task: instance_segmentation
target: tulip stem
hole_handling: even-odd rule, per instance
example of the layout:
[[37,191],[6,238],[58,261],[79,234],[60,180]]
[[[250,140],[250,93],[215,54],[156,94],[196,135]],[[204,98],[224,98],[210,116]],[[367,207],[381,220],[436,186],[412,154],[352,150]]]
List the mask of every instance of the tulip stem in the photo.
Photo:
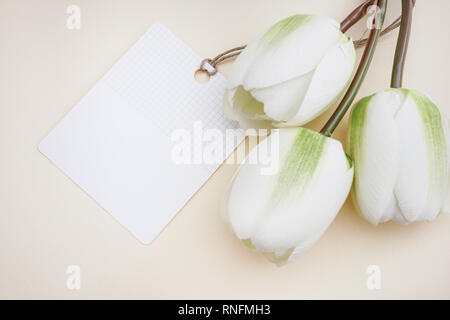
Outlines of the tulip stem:
[[379,10],[374,19],[374,27],[370,32],[369,38],[361,59],[360,63],[353,79],[338,107],[320,132],[326,136],[331,136],[331,135],[342,119],[353,101],[364,79],[370,65],[374,53],[386,12],[387,0],[378,0],[377,3]]
[[411,28],[412,18],[412,13],[414,5],[415,0],[402,0],[402,12],[400,28],[395,53],[393,66],[391,80],[391,88],[401,88],[403,75],[404,65],[406,57],[407,51]]
[[368,8],[376,1],[373,0],[366,0],[366,1],[352,11],[340,24],[340,28],[342,33],[344,33],[348,31],[351,27],[365,16]]

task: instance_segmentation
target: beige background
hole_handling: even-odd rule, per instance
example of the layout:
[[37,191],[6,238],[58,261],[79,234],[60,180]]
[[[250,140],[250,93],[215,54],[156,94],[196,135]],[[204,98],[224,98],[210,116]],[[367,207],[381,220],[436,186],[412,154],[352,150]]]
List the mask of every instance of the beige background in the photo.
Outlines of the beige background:
[[[205,0],[124,1],[102,0],[42,0],[36,1],[0,0],[0,298],[290,298],[450,298],[450,216],[439,216],[433,223],[416,223],[406,227],[390,223],[374,228],[357,216],[349,200],[324,236],[300,259],[279,269],[257,255],[248,253],[233,236],[219,216],[220,200],[236,166],[222,166],[151,245],[142,245],[43,156],[37,150],[37,144],[153,22],[160,21],[202,56],[210,57],[226,49],[245,43],[263,29],[282,18],[295,13],[313,13],[341,19],[361,1],[301,0],[284,1],[238,0],[219,1]],[[419,1],[414,14],[414,21],[405,74],[405,86],[419,89],[431,96],[446,114],[450,116],[448,53],[450,49],[449,28],[450,1]],[[358,96],[362,97],[388,86],[397,32],[380,41],[371,68]],[[81,291],[71,291],[66,288],[66,266],[80,265],[82,273]],[[366,288],[367,265],[380,265],[383,289],[371,291]],[[71,3],[81,6],[81,30],[68,30],[66,9]],[[391,0],[386,21],[391,22],[400,12],[399,0]],[[356,40],[365,32],[365,22],[349,32]],[[309,125],[317,129],[327,120],[329,112]],[[335,137],[342,140],[346,131],[346,120],[336,132]],[[226,74],[229,64],[220,68]]]

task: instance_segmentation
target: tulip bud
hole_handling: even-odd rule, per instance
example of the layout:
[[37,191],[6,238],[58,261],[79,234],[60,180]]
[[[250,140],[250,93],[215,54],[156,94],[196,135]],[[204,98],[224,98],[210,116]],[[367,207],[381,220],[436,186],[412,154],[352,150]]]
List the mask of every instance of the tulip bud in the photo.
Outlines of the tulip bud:
[[331,19],[308,15],[295,15],[277,23],[249,44],[238,57],[232,66],[228,78],[228,83],[224,98],[224,113],[232,119],[238,120],[243,128],[280,127],[290,127],[299,126],[317,117],[336,101],[347,86],[352,77],[355,63],[355,52],[352,40],[341,32],[339,28],[339,23]]
[[350,116],[348,136],[349,153],[355,164],[355,177],[352,192],[352,200],[359,213],[373,225],[390,220],[405,224],[416,221],[433,220],[444,207],[448,188],[449,168],[449,129],[447,120],[427,97],[416,91],[404,89],[389,89],[362,99],[354,106]]
[[272,139],[279,139],[278,155],[279,169],[271,175],[261,174],[261,164],[251,164],[247,161],[242,164],[234,176],[224,199],[223,214],[230,225],[233,232],[249,250],[262,253],[270,261],[280,265],[293,260],[299,256],[315,243],[334,219],[349,193],[353,177],[353,168],[342,147],[341,142],[304,128],[285,128],[280,130],[278,135],[273,134],[252,149],[248,157],[252,157],[261,148],[266,148],[266,144],[274,145]]

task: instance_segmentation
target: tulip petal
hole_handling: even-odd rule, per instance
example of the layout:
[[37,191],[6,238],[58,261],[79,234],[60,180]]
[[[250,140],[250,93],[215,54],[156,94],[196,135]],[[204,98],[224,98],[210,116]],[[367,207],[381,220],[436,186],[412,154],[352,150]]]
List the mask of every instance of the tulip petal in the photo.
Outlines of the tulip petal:
[[227,88],[231,89],[235,88],[243,83],[244,78],[250,66],[253,62],[253,60],[258,53],[258,44],[264,33],[258,36],[258,37],[248,44],[242,52],[241,52],[233,63],[230,70],[228,74],[227,84]]
[[418,92],[410,90],[403,90],[406,95],[406,100],[397,114],[396,119],[400,134],[400,146],[401,160],[395,194],[404,217],[409,222],[426,220],[431,221],[437,216],[443,204],[448,183],[448,160],[446,135],[439,109],[427,98]]
[[355,177],[352,192],[352,200],[359,213],[373,225],[390,219],[399,212],[395,202],[393,193],[399,165],[399,137],[394,118],[395,113],[403,99],[401,95],[382,92],[362,99],[356,103],[350,115],[349,130],[349,153],[354,161],[355,171]]
[[[243,164],[238,171],[231,186],[225,210],[234,233],[250,248],[263,252],[268,259],[279,264],[294,259],[315,242],[332,222],[346,198],[353,180],[353,170],[339,142],[313,131],[302,128],[281,129],[279,134],[280,150],[279,159],[282,169],[274,175],[261,175],[261,165]],[[251,151],[255,153],[262,143],[269,143],[274,136],[270,136]]]
[[[244,161],[236,172],[229,190],[228,199],[226,202],[225,211],[232,228],[237,237],[243,240],[248,239],[252,236],[255,227],[260,216],[264,214],[266,210],[266,204],[262,199],[269,199],[278,175],[263,175],[261,169],[262,164],[252,164],[248,161]],[[285,156],[293,143],[298,130],[293,129],[291,130],[280,130],[279,135],[279,155],[273,155],[279,159]],[[275,136],[271,135],[251,150],[247,158],[256,157],[260,149],[267,148],[268,144],[277,143],[272,141]]]
[[246,90],[268,87],[297,77],[308,73],[314,70],[321,60],[330,50],[341,42],[344,36],[339,28],[339,23],[331,19],[322,17],[303,15],[297,15],[285,19],[279,22],[269,29],[258,41],[258,46],[255,50],[252,43],[253,54],[251,63],[248,58],[246,61],[247,71],[242,82]]
[[396,115],[396,122],[399,130],[400,140],[399,148],[401,156],[399,169],[395,191],[395,195],[406,222],[411,222],[417,220],[419,216],[424,210],[427,203],[428,193],[428,175],[427,143],[422,126],[422,120],[419,112],[413,100],[408,95],[405,101]]
[[263,109],[268,118],[277,121],[286,121],[294,115],[301,104],[307,92],[313,73],[311,72],[306,74],[270,87],[259,89],[255,89],[251,90],[251,94],[259,101],[264,101]]
[[242,86],[238,86],[236,90],[233,98],[234,108],[240,111],[248,118],[254,120],[259,120],[267,118],[264,111],[264,104],[253,97],[252,93],[245,90]]
[[[249,44],[240,54],[233,64],[229,74],[227,89],[227,97],[224,101],[224,111],[231,118],[237,120],[245,127],[266,128],[275,126],[284,127],[298,126],[318,116],[330,106],[339,96],[345,88],[351,76],[355,58],[353,42],[341,32],[338,23],[332,19],[308,15],[294,15],[275,24]],[[273,123],[264,123],[269,120]],[[257,122],[263,120],[262,124]]]
[[328,139],[324,147],[321,158],[312,177],[307,177],[306,180],[311,179],[303,189],[294,193],[292,202],[286,207],[286,202],[278,204],[276,210],[272,210],[259,224],[252,238],[252,242],[257,249],[282,254],[286,252],[286,248],[293,248],[291,260],[296,258],[312,246],[315,242],[325,231],[334,219],[345,200],[350,189],[353,176],[353,171],[349,166],[348,160],[339,141]]
[[275,125],[279,127],[297,126],[302,125],[315,118],[328,109],[342,94],[347,87],[352,77],[355,64],[355,51],[353,43],[351,39],[347,38],[341,45],[334,48],[327,53],[315,70],[305,98],[297,108],[295,116],[291,117],[287,122],[276,123]]
[[235,88],[243,83],[244,78],[250,68],[254,62],[254,59],[265,51],[264,47],[277,44],[289,34],[299,27],[305,22],[310,19],[310,15],[296,15],[289,17],[282,20],[266,30],[249,43],[246,47],[239,55],[231,67],[228,78],[228,88]]
[[266,117],[262,109],[262,104],[252,97],[248,92],[244,90],[242,86],[240,86],[234,89],[226,89],[223,101],[223,110],[225,115],[230,119],[238,121],[242,129],[244,130],[252,128],[259,129],[270,129],[272,126],[270,121],[265,119]]

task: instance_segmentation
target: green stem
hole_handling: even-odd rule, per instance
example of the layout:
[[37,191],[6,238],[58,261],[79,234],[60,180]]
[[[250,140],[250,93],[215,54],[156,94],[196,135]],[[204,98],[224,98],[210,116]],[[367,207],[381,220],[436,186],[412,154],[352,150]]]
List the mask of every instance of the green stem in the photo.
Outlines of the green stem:
[[407,50],[411,28],[413,5],[414,7],[414,0],[402,0],[402,14],[400,28],[395,53],[393,66],[391,80],[391,88],[401,88],[404,66]]
[[320,132],[326,136],[330,136],[344,116],[354,99],[364,79],[371,62],[376,46],[381,29],[383,24],[386,11],[387,0],[378,0],[377,5],[379,9],[378,16],[378,24],[371,30],[370,35],[359,65],[354,77],[351,83],[339,105],[333,114]]

